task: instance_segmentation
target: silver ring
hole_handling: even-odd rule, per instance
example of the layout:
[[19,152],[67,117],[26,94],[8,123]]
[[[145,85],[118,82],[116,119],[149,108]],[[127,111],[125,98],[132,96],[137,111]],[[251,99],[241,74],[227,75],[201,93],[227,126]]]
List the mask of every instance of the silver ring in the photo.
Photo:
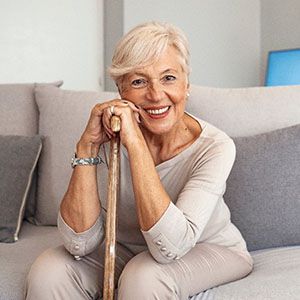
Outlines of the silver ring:
[[110,106],[110,111],[113,116],[114,114],[114,105]]

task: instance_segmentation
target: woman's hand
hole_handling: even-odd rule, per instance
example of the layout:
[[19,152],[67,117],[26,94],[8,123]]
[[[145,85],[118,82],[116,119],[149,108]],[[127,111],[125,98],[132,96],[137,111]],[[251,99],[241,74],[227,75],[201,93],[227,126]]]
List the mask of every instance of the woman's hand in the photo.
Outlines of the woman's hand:
[[102,119],[106,134],[110,139],[114,134],[110,126],[111,118],[113,114],[121,118],[121,129],[120,134],[121,142],[126,148],[130,142],[134,142],[136,137],[141,136],[141,132],[138,125],[140,122],[139,110],[132,102],[123,100],[113,101],[109,102],[109,106],[104,111]]
[[121,130],[120,134],[122,143],[126,146],[126,144],[129,140],[139,129],[138,126],[139,118],[138,109],[132,102],[115,99],[101,104],[95,105],[91,112],[87,125],[77,145],[77,155],[80,157],[94,157],[98,154],[100,146],[104,143],[109,141],[114,134],[110,127],[110,120],[112,116],[112,111],[111,107],[114,106],[114,114],[121,118]]

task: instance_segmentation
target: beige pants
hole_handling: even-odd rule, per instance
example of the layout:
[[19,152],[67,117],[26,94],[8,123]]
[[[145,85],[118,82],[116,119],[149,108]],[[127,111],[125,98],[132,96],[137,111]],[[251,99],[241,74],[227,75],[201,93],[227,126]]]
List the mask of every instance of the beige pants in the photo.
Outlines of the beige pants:
[[[158,264],[147,251],[141,253],[135,256],[122,246],[118,246],[116,262],[116,279],[119,279],[118,286],[118,299],[124,300],[149,299],[182,299],[187,300],[188,297],[215,286],[239,279],[247,275],[252,269],[252,261],[243,257],[228,249],[217,245],[201,243],[197,245],[182,258],[169,264]],[[45,251],[32,266],[27,279],[26,294],[25,299],[35,300],[39,299],[48,300],[100,299],[99,293],[102,289],[103,265],[103,247],[78,261],[74,260],[73,256],[68,253],[63,246]]]

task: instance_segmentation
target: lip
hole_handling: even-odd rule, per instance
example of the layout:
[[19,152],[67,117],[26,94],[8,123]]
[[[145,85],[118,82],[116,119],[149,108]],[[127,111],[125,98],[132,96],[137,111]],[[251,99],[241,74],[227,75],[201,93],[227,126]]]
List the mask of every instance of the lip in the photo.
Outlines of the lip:
[[[171,106],[169,105],[165,105],[163,106],[155,106],[143,107],[143,109],[146,113],[148,117],[149,116],[152,119],[162,119],[164,118],[169,114]],[[168,107],[168,109],[166,111],[166,112],[159,114],[151,114],[146,110],[156,110],[163,109],[167,108]]]

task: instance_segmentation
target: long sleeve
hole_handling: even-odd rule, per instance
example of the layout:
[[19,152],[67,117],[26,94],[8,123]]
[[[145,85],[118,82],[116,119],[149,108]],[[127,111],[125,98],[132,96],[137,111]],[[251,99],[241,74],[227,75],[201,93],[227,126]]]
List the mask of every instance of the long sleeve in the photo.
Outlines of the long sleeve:
[[103,218],[102,213],[98,218],[93,226],[89,229],[83,232],[77,233],[70,227],[66,224],[59,211],[58,218],[58,228],[61,234],[65,248],[74,256],[84,256],[92,252],[103,240],[105,235],[104,233]]
[[[225,191],[226,181],[234,162],[235,156],[235,147],[233,142],[229,137],[215,143],[208,142],[205,152],[190,158],[191,162],[187,176],[188,178],[178,196],[176,203],[171,203],[165,213],[155,225],[147,231],[141,231],[152,255],[159,263],[168,263],[181,257],[189,251],[196,243],[201,241],[204,237],[221,230],[230,222],[230,217],[229,212],[223,201],[223,195]],[[178,176],[172,180],[177,181],[179,185],[185,176]],[[222,212],[216,212],[216,210],[222,210]],[[211,220],[213,215],[214,220]]]

